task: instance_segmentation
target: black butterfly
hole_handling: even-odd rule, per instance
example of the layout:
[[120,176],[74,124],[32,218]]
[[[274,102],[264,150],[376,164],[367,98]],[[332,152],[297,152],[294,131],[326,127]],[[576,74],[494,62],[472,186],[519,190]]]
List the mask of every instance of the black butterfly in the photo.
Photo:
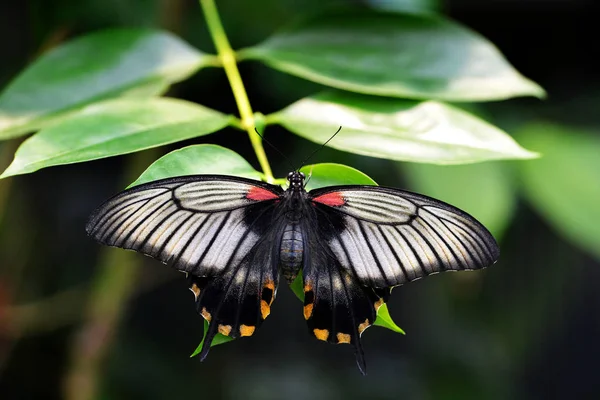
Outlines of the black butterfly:
[[200,356],[204,360],[217,331],[232,338],[251,336],[267,317],[276,294],[280,273],[290,284],[302,270],[304,286],[304,314],[309,330],[317,339],[333,343],[349,343],[354,346],[359,369],[364,375],[366,367],[360,340],[361,334],[374,322],[378,308],[388,299],[391,288],[438,272],[480,269],[493,264],[499,256],[498,246],[486,228],[465,212],[435,199],[401,190],[377,186],[332,186],[306,192],[303,173],[296,171],[288,175],[289,189],[262,182],[230,176],[210,175],[182,176],[139,185],[114,196],[94,212],[86,228],[88,234],[103,244],[139,251],[187,273],[198,311],[210,324]]

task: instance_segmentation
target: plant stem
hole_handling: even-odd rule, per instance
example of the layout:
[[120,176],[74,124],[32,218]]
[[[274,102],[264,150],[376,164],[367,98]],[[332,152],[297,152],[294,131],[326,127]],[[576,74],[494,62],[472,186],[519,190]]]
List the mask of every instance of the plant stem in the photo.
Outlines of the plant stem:
[[224,68],[232,89],[241,118],[242,126],[247,132],[263,172],[268,182],[273,183],[274,179],[260,136],[254,131],[255,127],[255,122],[252,109],[236,63],[235,53],[231,47],[228,40],[220,19],[214,0],[199,0],[204,13],[207,26],[216,48],[219,57]]

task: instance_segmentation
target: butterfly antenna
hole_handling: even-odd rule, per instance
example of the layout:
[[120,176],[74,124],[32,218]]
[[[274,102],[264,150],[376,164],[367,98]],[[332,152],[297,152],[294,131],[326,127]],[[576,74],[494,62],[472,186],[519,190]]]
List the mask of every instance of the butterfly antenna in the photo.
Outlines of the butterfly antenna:
[[259,132],[255,126],[254,130],[259,136],[265,142],[271,147],[279,154],[285,159],[289,166],[293,171],[293,164],[292,164],[290,159],[274,145],[270,142],[262,135]]
[[324,147],[341,131],[342,127],[341,125],[336,132],[324,143],[318,148],[315,150],[303,161],[301,165],[296,171],[299,171],[305,164],[307,162],[319,151]]
[[311,168],[309,172],[308,176],[304,185],[304,188],[306,188],[312,176],[313,169],[312,165]]

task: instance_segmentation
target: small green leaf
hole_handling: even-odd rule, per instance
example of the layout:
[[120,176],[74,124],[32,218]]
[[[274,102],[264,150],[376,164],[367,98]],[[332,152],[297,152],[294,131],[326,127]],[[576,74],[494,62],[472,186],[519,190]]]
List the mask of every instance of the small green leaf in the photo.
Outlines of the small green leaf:
[[388,309],[387,304],[384,303],[377,311],[377,317],[373,325],[384,327],[398,333],[405,334],[405,332],[399,327],[396,324],[391,317]]
[[332,163],[322,163],[320,164],[308,165],[301,168],[301,171],[306,175],[307,179],[310,177],[306,186],[306,190],[310,190],[327,186],[356,184],[371,185],[376,185],[376,182],[362,172],[354,168],[340,164]]
[[[304,166],[301,170],[307,177],[311,176],[307,186],[307,190],[328,186],[356,184],[365,185],[377,185],[375,181],[362,172],[354,168],[340,164],[330,163],[317,164]],[[388,312],[387,305],[384,304],[379,308],[374,325],[381,326],[403,334],[405,332],[395,324]],[[301,274],[299,274],[290,286],[295,295],[302,301],[304,301],[303,282]]]
[[544,154],[544,158],[531,162],[519,163],[523,190],[527,198],[539,212],[558,232],[578,246],[600,259],[600,184],[600,139],[595,132],[583,132],[579,130],[547,123],[537,123],[523,127],[519,133],[519,138],[528,145]]
[[471,101],[496,100],[529,95],[544,97],[544,92],[542,88],[516,71],[493,44],[478,34],[456,23],[439,16],[424,14],[372,12],[364,10],[347,10],[323,14],[286,28],[255,47],[248,48],[239,52],[239,57],[259,60],[278,70],[333,87],[366,94],[419,99],[423,98],[454,101]]
[[487,162],[474,165],[440,166],[411,163],[402,165],[401,168],[406,171],[409,185],[413,190],[449,203],[471,214],[481,222],[499,239],[511,221],[516,205],[516,190],[513,177],[506,164],[498,162]]
[[134,152],[208,134],[226,127],[231,117],[191,102],[166,98],[131,99],[124,98],[107,101],[88,106],[80,112],[51,127],[45,129],[25,140],[16,152],[15,159],[0,178],[18,174],[29,173],[46,167],[87,161]]
[[208,174],[216,174],[231,175],[259,180],[261,180],[263,174],[255,170],[243,157],[231,150],[220,146],[209,144],[194,145],[173,151],[160,158],[148,167],[135,182],[130,185],[130,187],[156,180],[185,175]]
[[300,100],[277,113],[268,116],[268,121],[278,123],[300,136],[320,144],[324,143],[342,125],[342,130],[327,146],[363,155],[396,160],[440,164],[456,164],[477,162],[498,159],[527,159],[538,155],[522,148],[507,134],[498,128],[464,111],[446,104],[430,101],[422,102],[351,94],[346,92],[328,92]]
[[[234,339],[230,337],[220,334],[222,333],[217,333],[213,339],[211,343],[211,347],[232,341]],[[190,356],[190,358],[191,358],[197,355],[201,352],[202,348],[208,328],[209,324],[205,319],[204,321],[204,332],[202,341],[200,343],[194,351]]]
[[290,288],[297,297],[303,302],[304,301],[303,280],[302,275],[300,272],[299,274],[295,279],[290,286]]
[[200,52],[170,33],[158,31],[137,29],[111,29],[90,34],[63,44],[43,55],[28,67],[8,85],[0,95],[0,140],[15,137],[51,124],[62,114],[100,100],[123,95],[147,96],[163,92],[169,84],[183,80],[211,61],[211,57]]

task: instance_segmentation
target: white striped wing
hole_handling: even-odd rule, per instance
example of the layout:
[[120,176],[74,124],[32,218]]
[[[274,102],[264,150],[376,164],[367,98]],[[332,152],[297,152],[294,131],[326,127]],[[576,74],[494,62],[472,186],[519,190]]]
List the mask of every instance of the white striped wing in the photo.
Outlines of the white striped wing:
[[322,219],[328,219],[331,227],[324,236],[330,248],[345,269],[353,272],[364,285],[381,288],[399,285],[437,272],[480,269],[492,265],[499,257],[499,249],[493,237],[485,227],[472,217],[459,209],[432,198],[396,189],[372,186],[340,186],[314,190],[309,193]]
[[[237,265],[257,243],[260,237],[255,225],[262,214],[271,208],[266,200],[278,199],[281,192],[279,187],[258,182],[234,177],[204,175],[166,179],[138,186],[120,193],[102,205],[91,217],[86,228],[89,235],[104,244],[138,251],[172,265],[177,269],[201,276],[212,276],[229,265]],[[259,206],[248,218],[247,208]]]

